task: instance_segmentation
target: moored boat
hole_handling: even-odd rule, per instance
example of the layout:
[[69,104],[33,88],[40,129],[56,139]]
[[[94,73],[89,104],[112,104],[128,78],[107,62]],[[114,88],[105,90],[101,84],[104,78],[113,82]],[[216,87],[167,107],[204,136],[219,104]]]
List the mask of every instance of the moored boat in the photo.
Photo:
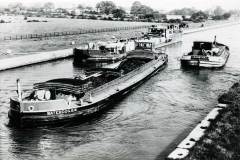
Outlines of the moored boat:
[[180,29],[179,25],[175,24],[171,24],[171,25],[164,26],[160,25],[153,25],[148,28],[148,32],[145,34],[144,35],[140,41],[143,39],[147,39],[155,44],[155,48],[159,48],[169,43],[176,42],[180,42],[182,37],[182,31]]
[[181,64],[184,67],[197,67],[202,68],[200,67],[207,68],[218,68],[222,67],[226,64],[230,54],[229,51],[229,47],[223,44],[216,42],[216,36],[214,42],[198,41],[193,42],[193,44],[192,51],[184,55],[180,58]]
[[73,51],[74,61],[74,65],[87,65],[100,62],[108,62],[108,63],[120,61],[126,57],[126,53],[130,51],[135,49],[135,41],[140,42],[145,40],[154,44],[155,48],[159,48],[168,44],[173,43],[180,42],[182,37],[182,32],[178,24],[169,24],[171,25],[163,26],[157,25],[153,25],[149,27],[147,32],[140,37],[136,38],[125,39],[121,39],[116,41],[91,43],[83,44],[77,48],[74,48]]
[[141,84],[155,74],[167,64],[168,58],[166,54],[158,52],[153,49],[153,44],[148,42],[138,42],[136,45],[136,50],[128,52],[127,57],[119,64],[117,68],[102,68],[89,71],[85,74],[74,78],[67,78],[55,79],[40,83],[35,84],[31,93],[24,97],[23,95],[18,82],[18,96],[10,98],[10,107],[9,114],[10,123],[24,127],[25,126],[33,126],[63,123],[68,121],[72,121],[76,119],[84,120],[87,117],[98,113],[112,106],[115,101],[121,99],[126,94]]
[[76,48],[73,49],[74,63],[76,65],[81,65],[85,63],[105,62],[116,62],[126,57],[126,52],[131,51],[129,50],[134,50],[134,41],[128,40],[117,40],[119,41],[111,42],[98,42],[94,43],[82,44],[80,47]]

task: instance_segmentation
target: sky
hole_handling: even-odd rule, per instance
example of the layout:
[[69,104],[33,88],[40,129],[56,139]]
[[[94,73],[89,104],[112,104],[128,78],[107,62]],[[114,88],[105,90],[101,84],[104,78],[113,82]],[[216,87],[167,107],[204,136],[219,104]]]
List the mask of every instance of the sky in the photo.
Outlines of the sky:
[[[189,7],[193,7],[197,9],[201,9],[202,10],[216,7],[218,5],[227,10],[234,9],[239,9],[240,7],[240,0],[139,0],[142,4],[147,5],[156,10],[163,10],[167,11],[178,8]],[[20,2],[27,6],[38,5],[48,2],[52,2],[54,3],[56,7],[60,7],[69,8],[77,6],[77,4],[82,4],[85,6],[90,6],[95,7],[96,3],[102,1],[100,0],[88,0],[90,1],[84,0],[0,0],[0,7],[4,7],[8,5],[10,3]],[[121,6],[129,10],[132,4],[132,3],[137,0],[112,0],[117,6]]]

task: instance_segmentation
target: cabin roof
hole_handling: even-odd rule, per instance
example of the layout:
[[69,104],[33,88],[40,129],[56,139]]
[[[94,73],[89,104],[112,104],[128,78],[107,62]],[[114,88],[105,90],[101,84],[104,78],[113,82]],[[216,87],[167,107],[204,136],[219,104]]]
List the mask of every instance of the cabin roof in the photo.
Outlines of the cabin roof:
[[212,44],[214,42],[208,41],[195,41],[192,43],[211,43]]
[[200,41],[194,41],[193,45],[193,49],[196,49],[201,50],[199,49],[211,50],[212,49],[212,45],[213,43],[212,42]]
[[225,45],[217,42],[215,43],[216,42],[204,41],[194,41],[193,44],[193,49],[201,49],[210,50],[214,47],[221,46],[227,46]]
[[108,45],[107,43],[105,47],[108,48],[113,48],[120,47],[120,48],[124,46],[124,44],[122,43],[109,43]]

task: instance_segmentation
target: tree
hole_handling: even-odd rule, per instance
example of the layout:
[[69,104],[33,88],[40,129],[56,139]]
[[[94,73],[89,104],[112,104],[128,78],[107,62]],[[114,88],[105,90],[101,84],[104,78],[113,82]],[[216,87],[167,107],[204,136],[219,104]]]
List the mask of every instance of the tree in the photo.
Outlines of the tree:
[[208,19],[208,15],[205,13],[201,11],[197,12],[193,14],[192,15],[191,17],[192,21],[197,22],[201,22]]
[[160,14],[160,19],[164,20],[167,19],[167,18],[166,14]]
[[231,15],[238,16],[239,18],[240,14],[240,10],[238,9],[233,9],[235,10],[230,10],[229,12]]
[[55,7],[55,6],[52,2],[48,2],[44,4],[43,7],[45,11],[52,11]]
[[99,11],[100,9],[100,12],[108,15],[111,13],[112,13],[113,10],[116,9],[116,5],[111,1],[102,1],[98,3],[97,2],[96,7]]
[[147,6],[143,5],[142,5],[140,9],[140,14],[146,15],[153,14],[153,9]]
[[214,16],[219,16],[223,15],[225,11],[219,6],[218,6],[214,9],[213,14],[214,12]]
[[19,12],[19,11],[24,9],[25,8],[22,3],[18,2],[16,3],[12,3],[8,5],[8,8],[14,12]]
[[214,21],[215,20],[224,20],[225,18],[225,20],[231,17],[231,13],[228,12],[227,14],[227,12],[222,15],[217,15],[212,17]]
[[84,6],[80,4],[79,4],[77,8],[81,10],[84,9]]
[[112,12],[113,16],[116,18],[124,18],[126,13],[124,9],[120,8],[116,9],[115,8]]
[[152,15],[153,13],[153,18],[156,19],[161,19],[161,16],[159,12],[157,11],[153,11]]
[[93,7],[89,6],[86,7],[87,10],[92,11],[93,9]]
[[136,2],[132,2],[134,3],[132,4],[130,13],[134,15],[138,15],[139,13],[140,8],[141,10],[142,4],[138,1],[134,1]]
[[68,11],[64,8],[58,8],[54,11],[61,13],[68,13]]
[[27,8],[29,9],[27,10],[37,12],[41,12],[43,8],[41,5],[41,4],[36,3],[31,6]]
[[140,18],[148,18],[146,19],[154,18],[154,11],[151,7],[144,5],[142,5],[139,1],[135,1],[135,3],[134,1],[131,7],[131,11],[130,13],[134,15],[139,17]]
[[176,9],[169,12],[169,14],[180,15],[186,15],[184,16],[188,15],[191,15],[196,12],[196,9],[192,8],[184,8],[180,9]]

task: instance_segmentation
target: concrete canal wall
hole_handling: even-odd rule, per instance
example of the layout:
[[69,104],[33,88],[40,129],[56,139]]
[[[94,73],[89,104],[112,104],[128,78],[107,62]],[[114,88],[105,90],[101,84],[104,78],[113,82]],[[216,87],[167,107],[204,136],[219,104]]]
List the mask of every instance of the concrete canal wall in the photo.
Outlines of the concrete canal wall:
[[169,160],[175,160],[184,159],[188,156],[192,149],[201,139],[205,134],[208,129],[209,129],[213,122],[219,115],[222,109],[226,108],[229,105],[223,104],[218,104],[215,108],[211,110],[205,118],[198,124],[196,126],[182,142],[181,141],[174,150],[170,153],[166,159]]
[[236,81],[232,86],[227,92],[221,95],[218,99],[219,104],[205,117],[175,149],[175,150],[170,153],[166,159],[171,160],[180,159],[184,160],[203,159],[219,159],[226,160],[235,159],[239,159],[240,155],[240,144],[239,142],[240,136],[239,132],[240,128],[240,101],[239,97],[240,93],[240,83]]
[[[0,71],[10,69],[24,66],[38,63],[65,58],[69,57],[73,55],[72,50],[73,49],[63,49],[65,50],[60,50],[44,52],[40,52],[30,53],[23,56],[12,57],[0,59]],[[202,31],[212,29],[234,25],[239,24],[239,22],[228,22],[230,23],[226,23],[218,25],[210,26],[206,27],[198,28],[191,29],[184,31],[184,34],[188,34]],[[159,46],[160,47],[162,47],[170,45],[176,43],[180,42],[178,41],[172,41],[174,42],[165,43]]]
[[73,49],[65,49],[63,50],[52,51],[46,52],[38,52],[30,54],[14,57],[0,59],[0,71],[19,67],[33,64],[50,61],[53,60],[62,59],[60,58],[65,58],[69,57],[73,55],[72,50]]
[[236,25],[240,24],[240,22],[238,21],[236,22],[229,22],[215,25],[198,28],[196,28],[185,30],[184,30],[183,34],[189,34],[197,32],[199,32],[212,29],[220,28],[229,26]]

